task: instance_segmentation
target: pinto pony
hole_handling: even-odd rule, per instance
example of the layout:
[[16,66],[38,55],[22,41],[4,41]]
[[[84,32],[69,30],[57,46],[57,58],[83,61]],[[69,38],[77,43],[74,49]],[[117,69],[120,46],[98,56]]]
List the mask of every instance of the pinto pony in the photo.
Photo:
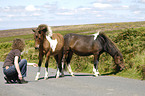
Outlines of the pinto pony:
[[[36,30],[33,29],[35,42],[35,49],[39,49],[39,57],[38,70],[35,80],[38,80],[40,75],[40,70],[43,59],[44,54],[46,56],[45,65],[45,75],[44,79],[47,79],[48,77],[48,64],[50,55],[53,55],[57,63],[57,71],[56,78],[60,77],[59,76],[59,73],[62,72],[62,67],[61,62],[62,64],[61,60],[62,62],[63,52],[62,54],[63,50],[64,40],[62,35],[58,33],[54,33],[52,34],[52,38],[47,36],[47,32],[50,31],[52,32],[51,28],[47,28],[50,27],[44,24],[41,24],[41,26],[40,24]],[[53,44],[54,38],[56,42],[57,43],[55,47],[53,47],[52,49],[51,44]],[[48,38],[52,40],[51,41],[49,40],[48,39]]]
[[121,53],[115,45],[105,34],[101,33],[98,32],[98,33],[91,35],[81,35],[70,33],[71,34],[66,34],[64,37],[64,48],[63,65],[65,61],[66,62],[68,67],[69,71],[73,77],[73,73],[71,69],[70,62],[71,59],[73,54],[74,53],[80,56],[85,56],[94,55],[94,62],[93,71],[95,76],[98,76],[99,74],[98,68],[99,58],[102,53],[105,52],[109,53],[114,59],[115,63],[115,71],[117,72],[125,68],[123,61],[123,57]]

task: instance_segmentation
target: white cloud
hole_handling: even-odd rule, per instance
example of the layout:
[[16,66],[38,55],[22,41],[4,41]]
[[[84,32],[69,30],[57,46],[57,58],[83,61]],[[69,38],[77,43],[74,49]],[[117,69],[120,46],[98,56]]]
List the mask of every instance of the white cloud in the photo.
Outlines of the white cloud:
[[25,10],[28,11],[34,11],[39,10],[41,9],[37,9],[34,5],[29,5],[25,7]]
[[97,14],[101,12],[99,11],[92,11],[93,14]]
[[120,0],[96,0],[97,2],[102,3],[120,3],[122,1]]
[[145,0],[140,0],[140,2],[145,3]]
[[99,14],[97,15],[95,16],[97,17],[101,17],[103,16]]
[[1,19],[0,17],[0,21],[4,21]]
[[60,15],[73,15],[75,13],[71,12],[63,12],[59,13],[56,14]]
[[136,14],[136,15],[141,13],[141,11],[135,11],[132,13]]
[[7,15],[7,17],[11,17],[9,18],[14,17],[15,17],[15,15],[9,14],[11,15]]
[[79,10],[86,11],[86,10],[90,10],[92,8],[79,8]]
[[95,3],[92,5],[96,8],[104,9],[105,8],[111,8],[113,6],[111,4],[107,4],[99,3]]
[[122,8],[128,8],[130,7],[126,5],[122,5]]
[[33,16],[40,16],[42,14],[36,13],[34,13]]

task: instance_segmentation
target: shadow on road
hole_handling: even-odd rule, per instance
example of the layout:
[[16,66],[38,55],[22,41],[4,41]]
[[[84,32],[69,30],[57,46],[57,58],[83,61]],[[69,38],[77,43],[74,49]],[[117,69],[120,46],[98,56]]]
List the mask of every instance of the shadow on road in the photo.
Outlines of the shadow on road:
[[[96,77],[92,74],[84,74],[80,73],[82,74],[74,74],[74,77]],[[102,74],[98,76],[101,76],[114,75],[116,73],[110,72],[112,73]],[[60,76],[59,78],[72,77],[71,75],[67,74],[68,75]],[[57,77],[55,76],[50,76],[46,79],[55,79]],[[37,80],[41,80],[45,78],[43,77],[42,77]]]
[[111,75],[115,75],[117,73],[114,72],[109,73],[101,74],[101,76]]
[[[92,74],[88,74],[84,73],[85,74],[81,73],[76,73],[78,74],[74,74],[74,77],[96,77]],[[115,75],[114,71],[113,73],[112,71],[111,73],[101,74],[98,76],[106,76],[111,75]],[[65,74],[67,75],[61,76],[59,78],[72,77],[70,74]],[[46,79],[55,79],[57,77],[55,76],[50,76]],[[41,80],[45,78],[44,77],[41,77],[37,80]]]

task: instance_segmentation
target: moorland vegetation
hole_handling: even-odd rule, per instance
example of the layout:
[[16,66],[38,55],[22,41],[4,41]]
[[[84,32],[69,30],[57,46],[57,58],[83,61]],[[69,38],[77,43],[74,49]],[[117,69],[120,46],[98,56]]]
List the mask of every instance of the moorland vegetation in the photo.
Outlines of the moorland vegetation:
[[[77,25],[67,26],[56,26],[52,27],[53,32],[56,33],[60,33],[64,35],[68,33],[75,33],[79,34],[88,35],[93,34],[100,30],[106,34],[117,46],[122,53],[124,58],[124,62],[126,67],[126,69],[116,74],[115,75],[115,76],[119,76],[136,79],[144,79],[143,76],[143,66],[145,66],[145,22],[129,22],[125,23],[116,23],[96,24]],[[34,44],[33,33],[29,27],[29,31],[27,28],[27,33],[28,31],[32,34],[25,34],[19,35],[18,33],[14,35],[10,34],[14,34],[15,30],[5,30],[5,32],[9,32],[9,37],[8,35],[0,37],[0,61],[4,61],[7,55],[11,49],[11,41],[15,38],[20,38],[25,39],[26,46],[24,51],[26,51],[22,54],[22,58],[26,58],[29,62],[33,62],[38,63],[38,50],[34,50]],[[79,72],[92,73],[93,65],[93,56],[86,57],[82,57],[75,55],[74,54],[71,62],[72,70],[76,72]],[[103,53],[100,58],[99,65],[99,71],[102,75],[106,75],[112,73],[113,71],[114,62],[112,58],[109,54],[105,53]],[[51,56],[49,66],[53,68],[56,68],[55,60]],[[1,29],[0,34],[4,33]],[[22,32],[19,28],[19,32],[21,33]],[[24,28],[23,31],[25,30]]]

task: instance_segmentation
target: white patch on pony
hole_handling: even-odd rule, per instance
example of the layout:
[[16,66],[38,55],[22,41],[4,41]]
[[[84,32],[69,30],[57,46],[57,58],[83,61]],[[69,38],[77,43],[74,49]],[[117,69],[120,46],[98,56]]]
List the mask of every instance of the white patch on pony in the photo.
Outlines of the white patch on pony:
[[57,39],[53,40],[49,37],[52,37],[52,33],[53,33],[51,28],[52,27],[48,26],[48,29],[49,33],[47,37],[46,35],[46,37],[50,44],[50,46],[52,49],[52,51],[55,51],[56,46],[58,42],[57,43]]
[[49,37],[51,36],[46,36],[46,38],[49,42],[50,44],[50,46],[54,52],[55,50],[55,49],[57,45],[58,41],[57,43],[57,39],[53,40]]
[[96,69],[93,65],[93,70],[94,74],[96,77],[99,76],[99,72],[97,68],[97,72]]
[[56,77],[57,78],[59,78],[60,72],[58,68],[56,74],[57,72]]
[[48,68],[45,68],[45,75],[44,79],[46,80],[48,77]]
[[67,66],[69,71],[72,76],[74,76],[74,75],[71,68],[70,64],[67,65],[69,66]]
[[96,40],[96,39],[99,34],[100,30],[96,33],[91,35],[94,35],[94,40]]
[[38,80],[40,75],[40,72],[37,72],[37,74],[35,78],[35,80]]

